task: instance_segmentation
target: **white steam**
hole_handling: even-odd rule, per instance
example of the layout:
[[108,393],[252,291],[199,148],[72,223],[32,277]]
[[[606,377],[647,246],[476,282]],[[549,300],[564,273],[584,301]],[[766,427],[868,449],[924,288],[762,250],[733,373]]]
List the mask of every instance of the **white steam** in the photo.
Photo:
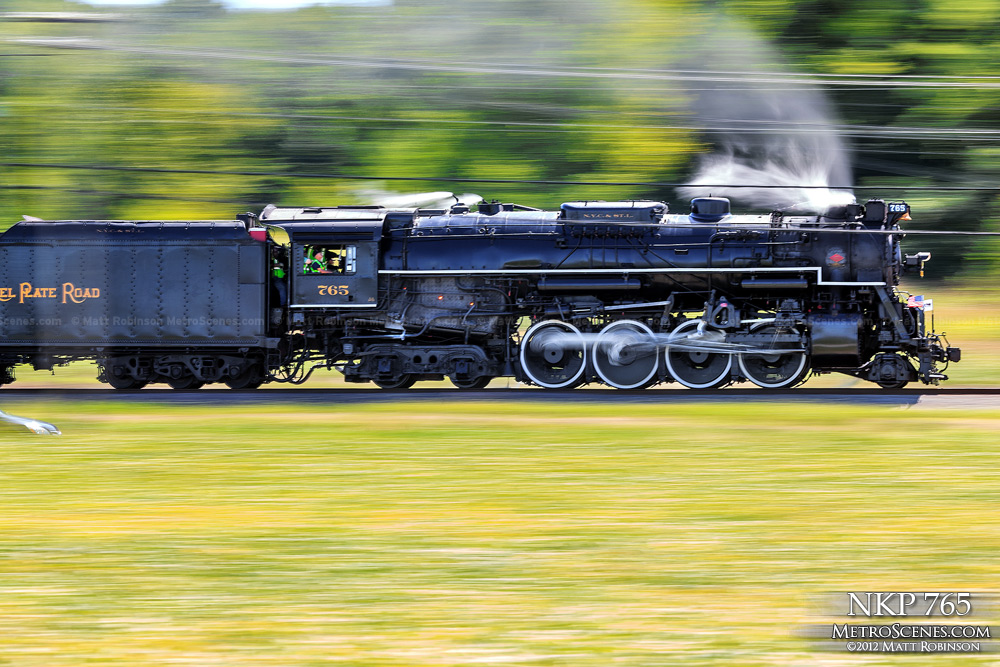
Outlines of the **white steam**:
[[401,194],[377,190],[368,190],[361,193],[368,202],[388,208],[404,209],[417,208],[446,209],[457,204],[472,206],[483,200],[482,196],[472,193],[466,193],[459,195],[446,191],[439,191],[420,193]]
[[[706,137],[714,146],[714,152],[701,158],[696,174],[679,193],[688,198],[707,195],[724,196],[752,206],[819,212],[855,201],[849,188],[851,183],[849,150],[836,130],[829,105],[822,91],[814,86],[790,81],[775,83],[775,76],[754,76],[752,70],[759,69],[773,72],[783,65],[773,51],[750,31],[730,22],[719,22],[712,37],[704,41],[704,51],[698,54],[698,66],[707,70],[735,70],[748,72],[745,81],[699,82],[699,89],[690,91],[694,98],[694,113],[700,126],[710,129]],[[716,187],[720,185],[739,185],[756,187]],[[795,188],[787,186],[813,186],[808,188]]]
[[[784,153],[784,159],[770,159],[756,160],[744,156],[740,150],[730,146],[715,154],[702,158],[698,174],[692,180],[690,185],[679,190],[684,197],[691,198],[698,196],[723,196],[755,206],[778,209],[823,212],[833,206],[840,206],[855,202],[855,197],[850,190],[830,189],[835,182],[826,166],[808,158],[801,145],[793,142],[783,148],[773,141],[770,153]],[[758,187],[711,187],[719,184],[738,184]],[[813,186],[808,188],[789,188],[788,185]]]

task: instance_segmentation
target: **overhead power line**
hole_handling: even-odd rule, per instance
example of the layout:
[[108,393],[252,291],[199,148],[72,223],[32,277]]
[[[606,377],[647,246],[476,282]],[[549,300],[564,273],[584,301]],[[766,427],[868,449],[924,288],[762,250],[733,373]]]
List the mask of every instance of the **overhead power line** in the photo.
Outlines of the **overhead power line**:
[[[685,133],[720,134],[738,133],[743,134],[834,133],[850,137],[883,137],[905,139],[936,139],[985,140],[1000,139],[1000,129],[984,128],[929,128],[913,126],[892,127],[865,125],[831,124],[818,121],[796,121],[761,119],[709,118],[709,124],[622,124],[511,120],[488,120],[453,118],[390,116],[364,116],[329,114],[313,114],[278,112],[258,112],[206,109],[171,109],[122,105],[86,105],[57,102],[44,103],[47,108],[65,108],[74,110],[74,120],[80,122],[79,113],[83,110],[147,113],[194,118],[193,122],[212,124],[220,122],[209,118],[231,118],[238,117],[304,121],[389,123],[407,125],[418,124],[498,128],[503,131],[512,128],[539,128],[563,130],[607,131],[630,130]],[[182,122],[133,118],[124,122]],[[552,113],[565,112],[576,114],[580,111],[568,109],[554,109]]]
[[6,41],[19,45],[55,48],[108,51],[145,55],[263,62],[294,65],[328,66],[469,74],[493,74],[521,76],[690,82],[792,84],[816,86],[855,86],[895,88],[955,88],[1000,89],[1000,78],[971,76],[953,78],[942,76],[859,74],[855,75],[803,74],[776,72],[743,72],[680,70],[654,70],[576,67],[572,66],[540,67],[527,65],[467,64],[425,60],[402,60],[337,56],[291,56],[262,52],[247,52],[186,48],[146,47],[78,37],[53,38],[19,38]]
[[1000,186],[913,186],[888,184],[876,185],[807,185],[799,184],[777,185],[703,183],[679,182],[580,181],[545,179],[500,179],[439,176],[415,176],[409,177],[363,174],[327,174],[246,170],[218,170],[139,167],[104,165],[85,165],[57,163],[0,162],[0,166],[18,168],[33,168],[168,174],[271,177],[298,179],[392,181],[411,182],[435,182],[489,184],[594,186],[622,187],[629,186],[675,188],[679,187],[714,188],[797,189],[864,190],[966,192],[1000,192]]

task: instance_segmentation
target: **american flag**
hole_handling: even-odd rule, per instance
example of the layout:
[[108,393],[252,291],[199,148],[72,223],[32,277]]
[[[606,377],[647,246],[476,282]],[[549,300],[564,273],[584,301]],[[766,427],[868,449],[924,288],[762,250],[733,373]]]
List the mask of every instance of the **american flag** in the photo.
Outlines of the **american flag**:
[[924,309],[924,295],[910,295],[907,301],[907,307],[912,308]]

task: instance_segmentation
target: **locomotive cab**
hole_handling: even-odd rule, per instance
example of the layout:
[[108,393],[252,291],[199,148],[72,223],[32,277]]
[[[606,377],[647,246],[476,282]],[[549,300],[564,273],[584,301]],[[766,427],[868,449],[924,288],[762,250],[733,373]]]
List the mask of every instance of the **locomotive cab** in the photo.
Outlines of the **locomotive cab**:
[[373,222],[296,224],[286,227],[291,241],[291,309],[326,307],[339,308],[373,308],[377,306],[378,294],[378,247],[382,232],[382,221]]

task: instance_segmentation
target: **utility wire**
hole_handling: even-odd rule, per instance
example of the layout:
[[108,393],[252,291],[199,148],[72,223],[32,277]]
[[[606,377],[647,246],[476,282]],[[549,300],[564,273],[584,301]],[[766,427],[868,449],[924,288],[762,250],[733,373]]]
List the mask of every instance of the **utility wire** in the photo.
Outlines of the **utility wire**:
[[[695,223],[669,222],[670,228],[713,229],[733,229],[743,231],[776,232],[800,232],[814,234],[841,234],[946,236],[1000,236],[1000,232],[947,230],[895,229],[870,229],[818,227],[796,223],[783,227],[764,226],[759,224],[727,222],[720,221],[715,223]],[[264,206],[271,202],[240,201],[187,197],[179,197],[130,193],[119,193],[103,191],[75,189],[50,186],[7,186],[6,189],[27,190],[53,190],[85,195],[117,195],[132,199],[181,201],[200,203],[222,203],[240,206]],[[654,227],[659,225],[652,223],[631,223],[616,221],[617,226]]]
[[1000,187],[974,186],[914,186],[886,184],[882,185],[780,185],[734,184],[675,182],[580,181],[537,179],[499,179],[438,176],[425,176],[407,177],[361,174],[326,174],[291,172],[276,172],[245,170],[219,170],[160,168],[101,165],[83,165],[58,163],[0,162],[0,166],[18,168],[33,168],[168,174],[210,175],[272,177],[300,179],[396,181],[413,182],[441,182],[495,184],[592,186],[632,186],[674,188],[678,187],[711,188],[803,189],[915,191],[966,192],[1000,192]]
[[147,55],[261,62],[296,65],[328,66],[469,74],[495,74],[537,77],[553,77],[695,82],[793,84],[823,86],[858,86],[893,88],[951,88],[1000,89],[999,77],[936,77],[916,75],[836,75],[769,72],[762,74],[752,72],[728,73],[723,71],[705,73],[692,70],[641,70],[560,66],[556,68],[543,68],[521,65],[470,64],[462,65],[435,61],[389,60],[335,56],[285,56],[263,52],[246,52],[183,48],[160,48],[114,43],[91,39],[71,37],[67,38],[27,38],[7,39],[8,43],[40,47],[107,51]]
[[[61,103],[48,103],[47,107],[73,108],[74,115],[85,109],[193,116],[201,123],[216,123],[203,117],[211,116],[323,121],[334,122],[340,121],[475,126],[528,127],[595,130],[642,130],[676,132],[723,133],[756,133],[760,134],[829,132],[855,133],[859,136],[884,136],[894,138],[935,138],[939,136],[968,138],[979,137],[1000,138],[1000,129],[982,128],[930,128],[910,126],[894,127],[840,124],[834,125],[816,121],[793,121],[758,119],[752,120],[725,118],[710,118],[711,124],[632,125],[622,124],[545,122],[510,120],[483,120],[450,118],[364,116],[270,112],[245,112],[197,109],[172,109],[109,105],[72,105]],[[131,119],[126,122],[183,122],[179,121],[156,121],[149,119]],[[566,109],[551,109],[553,113],[578,112]]]
[[[374,80],[364,81],[343,79],[335,82],[341,90],[352,88],[369,97],[373,97],[373,91],[387,88],[407,90],[456,90],[477,93],[484,90],[493,91],[531,91],[633,93],[646,93],[650,95],[678,95],[678,88],[644,86],[640,87],[606,86],[560,86],[490,85],[480,86],[473,81],[463,85],[435,84],[431,85],[391,83],[383,80]],[[785,86],[735,86],[698,88],[686,86],[682,89],[684,93],[708,92],[793,93],[802,93],[803,87],[786,82]],[[881,106],[903,108],[913,108],[911,104],[868,104],[840,101],[836,106]],[[885,87],[860,86],[850,88],[850,94],[865,92],[883,92]],[[31,75],[33,79],[49,78],[54,79],[66,79],[63,74],[38,72]],[[947,109],[980,108],[957,105],[921,106],[921,108]],[[100,78],[102,76],[89,73],[81,72],[74,74],[74,81],[79,82],[83,77]],[[27,56],[49,56],[70,54],[50,53],[52,54],[20,54]]]

